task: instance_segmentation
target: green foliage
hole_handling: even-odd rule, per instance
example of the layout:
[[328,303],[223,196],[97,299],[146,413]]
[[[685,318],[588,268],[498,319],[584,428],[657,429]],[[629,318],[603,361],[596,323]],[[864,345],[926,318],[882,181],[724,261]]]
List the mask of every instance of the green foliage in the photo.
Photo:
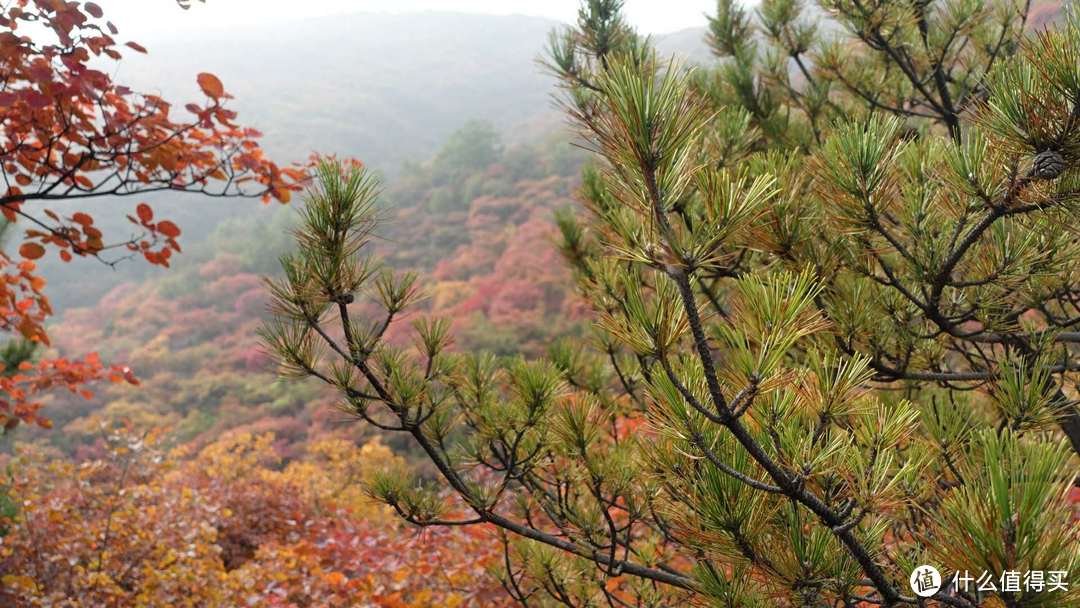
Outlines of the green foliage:
[[[1080,566],[1080,550],[1075,539],[1062,490],[1062,481],[1071,482],[1074,474],[1066,473],[1071,456],[1068,446],[1063,442],[1032,443],[1023,441],[1011,432],[1000,434],[983,430],[973,438],[971,459],[962,471],[965,483],[943,501],[927,534],[950,542],[933,544],[935,555],[960,569],[975,571],[1070,571]],[[1058,597],[1024,591],[1016,599],[1017,605],[1036,607],[1070,605],[1076,601],[1077,590],[1071,590]]]
[[446,179],[486,167],[495,162],[503,154],[498,132],[488,123],[480,121],[471,121],[452,133],[436,155],[433,166],[436,175]]
[[0,486],[0,539],[11,531],[7,523],[13,521],[19,513],[18,504],[15,497],[11,493],[11,489],[6,485]]
[[19,367],[22,363],[32,361],[38,349],[38,344],[27,340],[11,340],[5,343],[0,349],[0,365],[2,365],[2,374],[6,376],[14,375],[18,373]]

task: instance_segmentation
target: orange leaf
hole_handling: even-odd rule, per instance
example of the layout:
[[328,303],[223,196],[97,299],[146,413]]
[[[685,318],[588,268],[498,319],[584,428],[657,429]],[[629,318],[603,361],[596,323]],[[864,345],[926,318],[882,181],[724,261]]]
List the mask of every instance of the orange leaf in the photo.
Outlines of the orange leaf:
[[167,237],[172,238],[178,237],[181,233],[180,229],[171,221],[166,220],[157,224],[157,230]]
[[45,254],[45,249],[40,244],[29,242],[24,244],[20,247],[19,252],[23,257],[31,260],[40,258]]
[[346,582],[347,580],[346,576],[340,572],[334,571],[324,576],[324,580],[328,585],[335,586],[339,586]]
[[224,90],[223,85],[219,79],[213,74],[204,72],[197,75],[197,82],[206,95],[214,99],[218,99],[224,95]]
[[93,224],[93,218],[87,214],[82,212],[78,212],[73,215],[71,219],[76,223],[86,226]]

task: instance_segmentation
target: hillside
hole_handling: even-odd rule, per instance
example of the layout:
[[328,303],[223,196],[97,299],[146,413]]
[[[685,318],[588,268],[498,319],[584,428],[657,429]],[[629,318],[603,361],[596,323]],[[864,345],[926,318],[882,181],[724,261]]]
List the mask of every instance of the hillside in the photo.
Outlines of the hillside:
[[[266,291],[262,277],[278,273],[277,258],[292,247],[289,233],[298,209],[283,207],[250,217],[225,220],[208,238],[195,242],[178,267],[152,278],[119,284],[96,303],[70,309],[52,329],[61,354],[99,350],[104,358],[132,364],[141,381],[139,386],[104,385],[90,401],[59,393],[46,408],[62,432],[38,434],[83,455],[100,455],[100,425],[130,420],[139,428],[158,426],[172,429],[177,439],[208,442],[230,429],[276,433],[282,453],[290,456],[312,438],[340,429],[345,417],[334,409],[331,395],[315,383],[280,382],[260,349],[256,332],[266,313]],[[480,122],[457,131],[432,161],[412,165],[407,175],[385,185],[378,250],[394,270],[419,272],[428,296],[418,310],[453,320],[458,348],[490,350],[502,355],[543,353],[558,336],[579,333],[584,312],[553,242],[552,212],[571,204],[583,156],[580,150],[551,141],[503,148],[493,131]],[[389,340],[404,343],[412,318],[407,316],[390,325]]]

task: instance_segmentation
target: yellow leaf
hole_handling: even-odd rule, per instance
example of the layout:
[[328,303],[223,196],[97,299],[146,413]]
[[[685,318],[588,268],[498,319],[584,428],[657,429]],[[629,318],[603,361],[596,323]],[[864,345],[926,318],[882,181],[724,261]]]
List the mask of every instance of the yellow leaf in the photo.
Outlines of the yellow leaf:
[[22,575],[4,575],[0,580],[5,587],[20,588],[31,590],[36,588],[36,581],[30,577]]

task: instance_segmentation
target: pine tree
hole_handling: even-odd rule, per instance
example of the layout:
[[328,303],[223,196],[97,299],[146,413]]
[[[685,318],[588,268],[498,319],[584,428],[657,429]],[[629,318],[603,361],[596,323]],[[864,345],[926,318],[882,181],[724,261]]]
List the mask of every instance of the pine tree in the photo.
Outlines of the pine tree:
[[[361,168],[324,165],[304,209],[297,251],[283,260],[284,277],[271,283],[276,317],[263,334],[289,376],[318,378],[340,390],[343,410],[386,431],[409,434],[439,472],[434,480],[403,470],[379,474],[368,490],[417,526],[492,524],[505,546],[501,581],[523,605],[620,606],[1080,606],[1080,549],[1068,501],[1080,451],[1080,415],[1076,411],[1080,302],[1075,216],[1080,202],[1080,16],[1070,13],[1042,32],[1026,27],[1032,4],[1007,0],[822,0],[816,13],[796,0],[764,0],[753,15],[731,0],[720,0],[708,34],[718,64],[693,70],[661,57],[621,19],[619,0],[587,0],[575,28],[553,34],[547,64],[561,78],[567,109],[597,160],[583,175],[582,212],[559,215],[563,251],[596,318],[590,339],[554,345],[547,360],[531,361],[452,352],[448,321],[417,319],[413,349],[384,343],[384,329],[422,293],[413,275],[394,275],[369,253],[379,185]],[[922,564],[936,565],[945,583],[930,598],[916,597],[908,578]],[[1067,590],[1005,585],[1002,576],[1061,572]],[[375,321],[360,314],[362,296],[371,296],[386,312]],[[993,592],[960,581],[985,572],[995,579]]]

